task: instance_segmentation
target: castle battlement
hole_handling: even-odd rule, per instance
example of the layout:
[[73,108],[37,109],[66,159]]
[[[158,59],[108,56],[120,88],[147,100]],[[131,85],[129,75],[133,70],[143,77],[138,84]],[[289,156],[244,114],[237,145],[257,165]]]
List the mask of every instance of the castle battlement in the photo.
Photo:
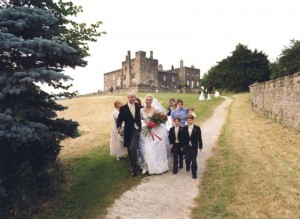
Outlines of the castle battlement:
[[159,70],[158,72],[170,74],[176,74],[178,73],[174,72],[174,70]]
[[138,51],[135,53],[137,58],[137,56],[142,56],[146,57],[146,52],[144,51],[140,51],[142,50]]
[[187,66],[183,67],[186,69],[197,70],[201,70],[198,68],[194,68],[193,66],[191,67],[185,67]]
[[119,70],[116,70],[109,72],[103,74],[106,75],[114,74],[121,71],[121,69],[117,69]]

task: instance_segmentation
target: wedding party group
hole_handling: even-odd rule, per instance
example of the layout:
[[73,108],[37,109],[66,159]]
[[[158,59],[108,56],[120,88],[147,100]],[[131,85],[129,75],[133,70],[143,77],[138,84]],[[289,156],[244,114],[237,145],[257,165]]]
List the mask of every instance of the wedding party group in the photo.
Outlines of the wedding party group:
[[[169,107],[165,110],[158,100],[150,94],[145,95],[143,105],[141,100],[137,98],[135,92],[130,92],[127,97],[129,101],[123,105],[118,99],[114,103],[115,109],[112,114],[114,119],[113,127],[110,140],[110,156],[117,156],[117,160],[122,160],[128,154],[131,167],[130,171],[132,178],[137,175],[138,170],[141,170],[143,174],[162,174],[172,169],[173,174],[177,174],[179,169],[183,169],[184,159],[186,172],[191,170],[193,180],[197,178],[197,159],[198,150],[201,151],[203,146],[200,127],[195,124],[194,120],[196,116],[193,108],[184,108],[182,99],[175,100],[173,97],[169,101]],[[170,166],[171,157],[173,158]]]

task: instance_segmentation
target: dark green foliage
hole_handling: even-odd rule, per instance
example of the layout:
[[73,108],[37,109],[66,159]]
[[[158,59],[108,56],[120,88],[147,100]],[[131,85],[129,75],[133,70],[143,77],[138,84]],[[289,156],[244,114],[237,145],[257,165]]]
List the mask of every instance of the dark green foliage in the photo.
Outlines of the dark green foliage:
[[99,21],[94,24],[88,25],[84,23],[77,23],[67,17],[70,16],[75,16],[79,13],[83,11],[82,7],[74,5],[71,1],[67,2],[67,1],[58,0],[56,4],[51,0],[10,0],[10,4],[17,6],[35,7],[46,10],[50,10],[57,20],[56,24],[50,26],[50,30],[56,30],[55,38],[67,43],[70,46],[75,49],[79,55],[83,58],[89,55],[88,51],[89,49],[88,42],[96,42],[97,37],[101,36],[101,34],[105,34],[105,32],[99,32],[98,30],[102,22]]
[[271,67],[271,78],[275,78],[290,75],[300,71],[300,41],[296,40],[291,40],[291,44],[283,50],[280,56],[275,62],[271,64],[270,69]]
[[232,52],[232,55],[224,59],[215,66],[210,69],[204,76],[201,84],[211,90],[215,87],[216,89],[220,89],[230,91],[240,92],[244,91],[248,91],[250,85],[255,82],[262,82],[268,80],[270,76],[269,63],[267,57],[263,52],[259,52],[256,50],[253,52],[244,45],[238,44],[236,47],[235,51]]
[[[14,5],[0,4],[0,199],[0,217],[28,217],[35,213],[35,206],[52,192],[57,186],[56,182],[61,180],[60,167],[57,158],[61,147],[60,142],[68,137],[74,137],[78,135],[77,128],[79,124],[75,121],[58,118],[56,112],[67,109],[54,101],[60,97],[71,97],[76,94],[68,92],[69,85],[62,84],[72,78],[63,74],[63,68],[68,67],[84,66],[87,64],[82,58],[88,54],[87,42],[100,34],[95,32],[88,37],[89,31],[72,34],[75,29],[68,34],[68,30],[64,25],[71,23],[64,17],[82,11],[70,3],[60,3],[56,4],[50,1],[11,1]],[[48,93],[40,89],[39,84],[46,84],[53,88],[62,90],[58,94]],[[97,24],[90,30],[96,32]],[[72,37],[81,36],[73,40]],[[73,26],[78,25],[72,22]]]

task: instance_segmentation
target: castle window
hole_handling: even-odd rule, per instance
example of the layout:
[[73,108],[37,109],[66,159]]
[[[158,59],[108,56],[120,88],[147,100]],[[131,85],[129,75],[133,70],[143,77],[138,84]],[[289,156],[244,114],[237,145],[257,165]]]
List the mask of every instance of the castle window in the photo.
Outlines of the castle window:
[[172,82],[175,82],[175,78],[176,77],[172,76]]
[[126,75],[124,75],[124,82],[126,79]]
[[166,76],[164,75],[163,77],[163,81],[166,81]]
[[135,74],[133,72],[132,77],[133,80],[135,78]]
[[187,79],[187,86],[189,86],[189,81]]
[[125,67],[125,71],[127,71],[127,67]]
[[197,87],[199,87],[199,82],[197,82]]
[[194,81],[191,81],[191,88],[194,88]]

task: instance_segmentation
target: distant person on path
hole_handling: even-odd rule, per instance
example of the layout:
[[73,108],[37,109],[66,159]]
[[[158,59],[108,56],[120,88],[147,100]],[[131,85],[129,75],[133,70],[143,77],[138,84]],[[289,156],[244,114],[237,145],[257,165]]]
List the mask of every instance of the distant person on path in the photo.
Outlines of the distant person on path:
[[110,155],[112,156],[116,156],[117,158],[117,160],[122,160],[127,153],[127,151],[125,147],[124,147],[119,134],[118,133],[117,126],[116,122],[118,117],[120,108],[122,105],[121,101],[120,100],[116,100],[114,103],[115,110],[113,111],[112,115],[114,120],[111,134],[110,141]]
[[171,116],[172,120],[176,119],[174,118],[179,118],[181,119],[181,123],[180,126],[183,127],[185,126],[186,118],[186,114],[187,116],[188,110],[184,108],[183,107],[183,101],[180,99],[179,98],[176,102],[176,107],[173,111],[172,109]]
[[201,91],[201,93],[199,97],[199,99],[200,101],[205,100],[205,96],[203,91]]
[[215,94],[216,99],[220,94],[216,89]]
[[211,100],[211,96],[210,93],[207,93],[207,100]]
[[190,114],[188,114],[186,118],[187,124],[183,129],[183,133],[182,136],[183,140],[182,142],[185,148],[186,171],[190,171],[191,168],[192,172],[192,178],[195,179],[197,178],[197,160],[198,148],[199,148],[201,152],[203,145],[202,140],[201,131],[200,127],[194,124],[194,116]]
[[120,134],[120,132],[121,126],[123,122],[125,123],[124,130],[124,146],[127,147],[129,157],[131,166],[131,174],[134,178],[137,174],[137,148],[139,143],[141,127],[140,107],[138,107],[135,103],[136,98],[136,94],[134,92],[130,92],[128,95],[128,103],[120,107],[120,112],[117,119],[117,129]]

